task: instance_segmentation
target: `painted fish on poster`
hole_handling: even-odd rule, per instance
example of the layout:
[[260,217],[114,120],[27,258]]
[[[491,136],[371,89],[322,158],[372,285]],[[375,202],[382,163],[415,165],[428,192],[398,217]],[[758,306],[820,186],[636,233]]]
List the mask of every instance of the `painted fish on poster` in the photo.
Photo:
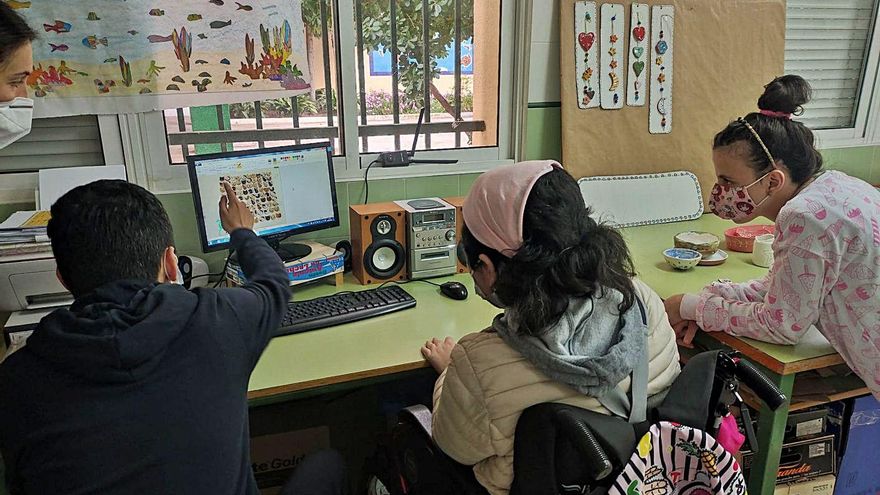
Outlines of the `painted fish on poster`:
[[163,16],[165,15],[165,11],[161,9],[152,9],[148,12],[150,16],[157,16],[155,17]]
[[190,14],[187,16],[187,20],[190,21],[197,21],[202,19],[203,18],[202,15],[198,14]]
[[243,3],[236,2],[237,7],[238,6],[236,10],[251,11],[253,10],[253,7],[249,5],[241,4]]
[[103,81],[99,79],[95,79],[94,82],[97,87],[99,93],[104,94],[109,93],[111,88],[117,84],[114,80]]
[[209,79],[204,79],[200,82],[196,80],[191,81],[192,85],[196,87],[198,92],[204,92],[207,90],[207,86],[211,84],[213,82]]
[[103,63],[115,63],[119,60],[116,58],[108,58],[104,60]]
[[195,64],[200,65],[208,64],[210,62],[200,59],[195,61]]
[[26,9],[31,7],[31,1],[26,1],[6,0],[7,5],[13,9]]
[[151,79],[139,79],[137,82],[137,83],[142,84],[146,84],[151,82]]
[[92,11],[88,13],[87,20],[92,21],[97,21],[101,20],[100,17],[98,17],[97,13]]
[[106,37],[98,39],[96,35],[92,35],[85,37],[82,41],[83,45],[87,47],[92,49],[96,49],[100,45],[108,46],[108,40]]
[[150,43],[157,43],[168,42],[172,40],[172,36],[170,35],[166,36],[158,35],[151,35],[147,37],[147,38]]
[[224,0],[209,0],[209,3],[219,6],[225,5],[224,4]]
[[206,39],[208,38],[206,34],[202,33],[199,33],[198,36],[199,39]]
[[214,29],[218,29],[226,27],[231,25],[233,20],[229,20],[225,22],[221,21],[213,21],[210,23],[210,27]]
[[51,47],[51,52],[54,52],[59,51],[64,52],[68,50],[69,46],[65,44],[56,45],[51,43],[49,43],[50,49]]
[[52,24],[43,24],[44,30],[47,32],[65,33],[70,32],[72,24],[63,21],[57,20]]
[[129,34],[133,36],[138,34],[138,31],[134,30],[129,30],[128,33]]

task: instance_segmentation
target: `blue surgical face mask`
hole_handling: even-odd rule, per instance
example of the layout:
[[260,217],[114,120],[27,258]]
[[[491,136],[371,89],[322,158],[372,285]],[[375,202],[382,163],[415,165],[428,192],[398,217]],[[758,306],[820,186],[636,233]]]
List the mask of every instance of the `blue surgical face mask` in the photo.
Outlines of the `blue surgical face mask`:
[[0,103],[0,149],[4,148],[26,135],[31,131],[34,101],[28,98],[18,97],[8,102]]

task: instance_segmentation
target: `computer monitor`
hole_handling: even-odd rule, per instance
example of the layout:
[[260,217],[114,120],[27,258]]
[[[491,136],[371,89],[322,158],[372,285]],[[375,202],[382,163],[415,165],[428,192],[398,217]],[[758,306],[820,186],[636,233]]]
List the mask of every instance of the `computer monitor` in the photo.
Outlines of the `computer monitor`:
[[288,236],[340,226],[332,160],[332,148],[329,142],[290,146],[191,156],[187,158],[190,181],[197,218],[197,224],[204,253],[229,248],[230,236],[223,230],[219,214],[219,201],[225,194],[221,183],[227,182],[255,216],[254,232],[268,241],[285,261],[305,257],[312,251],[307,245],[279,243]]

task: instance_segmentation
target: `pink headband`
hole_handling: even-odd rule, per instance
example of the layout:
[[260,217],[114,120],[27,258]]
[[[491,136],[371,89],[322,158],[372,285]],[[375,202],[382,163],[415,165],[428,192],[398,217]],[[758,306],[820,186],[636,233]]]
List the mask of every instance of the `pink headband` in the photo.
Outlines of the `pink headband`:
[[792,117],[791,113],[771,111],[772,110],[759,109],[759,113],[766,116],[777,118],[791,119]]
[[463,205],[463,219],[468,229],[479,242],[509,258],[513,257],[523,244],[523,233],[522,226],[525,207],[532,188],[539,178],[557,168],[562,168],[560,164],[552,160],[539,160],[522,162],[495,168],[481,175],[475,182]]

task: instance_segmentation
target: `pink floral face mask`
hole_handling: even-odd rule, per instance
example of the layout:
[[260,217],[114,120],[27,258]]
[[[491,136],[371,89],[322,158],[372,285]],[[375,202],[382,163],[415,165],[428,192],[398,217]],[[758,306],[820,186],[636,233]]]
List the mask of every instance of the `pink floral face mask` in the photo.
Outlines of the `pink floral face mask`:
[[759,182],[769,175],[772,171],[761,177],[749,185],[737,187],[723,186],[716,183],[711,193],[709,200],[709,207],[713,213],[723,219],[730,220],[743,220],[747,219],[754,213],[755,209],[765,202],[769,196],[768,194],[760,203],[755,203],[748,192],[748,188]]

